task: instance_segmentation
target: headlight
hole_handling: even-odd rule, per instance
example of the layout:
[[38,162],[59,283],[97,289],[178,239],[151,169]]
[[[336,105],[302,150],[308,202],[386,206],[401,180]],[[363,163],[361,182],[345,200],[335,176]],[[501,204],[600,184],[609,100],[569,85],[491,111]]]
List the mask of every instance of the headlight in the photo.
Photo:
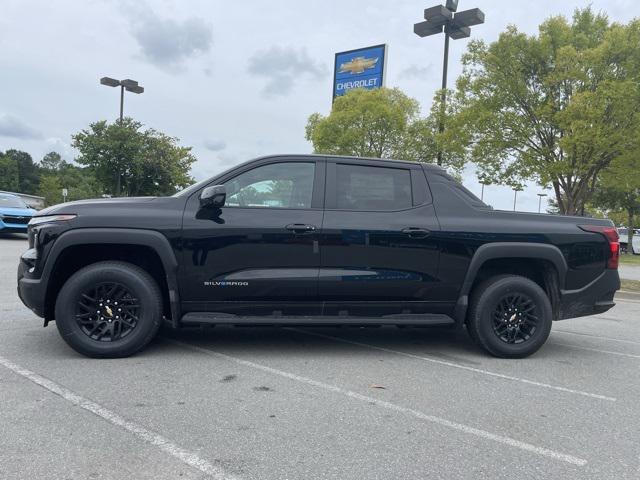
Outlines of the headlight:
[[67,221],[71,220],[78,215],[72,214],[61,214],[59,215],[49,215],[36,217],[32,217],[28,224],[29,225],[36,225],[44,223],[58,222],[63,221]]

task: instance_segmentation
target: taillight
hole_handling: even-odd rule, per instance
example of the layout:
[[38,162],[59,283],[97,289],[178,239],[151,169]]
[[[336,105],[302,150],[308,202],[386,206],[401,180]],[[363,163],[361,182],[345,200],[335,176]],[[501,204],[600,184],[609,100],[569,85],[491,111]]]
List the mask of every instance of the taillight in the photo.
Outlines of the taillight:
[[618,232],[616,228],[612,226],[582,225],[578,227],[585,231],[602,234],[608,241],[610,249],[610,255],[607,264],[607,269],[617,269],[619,265],[620,245]]

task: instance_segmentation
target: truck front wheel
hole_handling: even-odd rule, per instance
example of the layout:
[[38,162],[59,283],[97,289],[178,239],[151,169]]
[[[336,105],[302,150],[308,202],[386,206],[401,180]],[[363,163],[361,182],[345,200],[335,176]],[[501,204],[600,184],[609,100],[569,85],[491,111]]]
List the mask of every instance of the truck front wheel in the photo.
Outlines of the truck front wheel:
[[500,275],[485,280],[474,289],[471,299],[467,325],[468,332],[474,341],[492,355],[503,358],[524,358],[536,352],[546,341],[550,333],[552,321],[552,309],[549,299],[543,289],[533,281],[525,277],[513,275]]
[[62,337],[73,349],[86,356],[98,358],[113,358],[130,356],[145,347],[157,333],[162,321],[162,297],[158,285],[146,271],[132,264],[121,262],[107,261],[89,265],[76,272],[65,282],[58,295],[55,308],[56,325]]

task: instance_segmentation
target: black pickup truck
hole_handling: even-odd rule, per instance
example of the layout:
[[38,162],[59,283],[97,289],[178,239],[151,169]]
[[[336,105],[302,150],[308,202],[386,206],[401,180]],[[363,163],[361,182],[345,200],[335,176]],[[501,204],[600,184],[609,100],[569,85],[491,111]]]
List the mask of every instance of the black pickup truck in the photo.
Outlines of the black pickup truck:
[[134,354],[150,342],[163,322],[174,328],[198,325],[455,325],[466,328],[474,341],[494,356],[520,358],[539,350],[549,335],[552,321],[600,313],[610,309],[620,284],[618,272],[619,244],[617,231],[609,220],[496,211],[486,205],[444,171],[432,165],[388,160],[305,155],[260,157],[166,198],[117,198],[64,203],[39,212],[29,223],[29,248],[21,257],[18,274],[18,291],[22,301],[47,323],[53,319],[64,340],[77,351],[92,357],[120,357]]

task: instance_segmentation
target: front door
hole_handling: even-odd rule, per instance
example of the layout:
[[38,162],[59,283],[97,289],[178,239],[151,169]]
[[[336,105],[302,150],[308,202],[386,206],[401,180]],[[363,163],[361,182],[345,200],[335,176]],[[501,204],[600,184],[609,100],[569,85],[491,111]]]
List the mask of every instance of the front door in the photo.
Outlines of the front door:
[[441,313],[437,293],[439,285],[437,277],[439,254],[436,237],[439,226],[432,204],[422,166],[380,161],[379,166],[352,160],[344,163],[340,161],[327,163],[327,183],[326,206],[320,245],[322,253],[319,288],[320,297],[325,303],[324,314],[362,315]]
[[240,314],[246,313],[268,315],[319,314],[317,283],[320,258],[318,240],[323,217],[322,204],[325,165],[324,160],[271,159],[251,166],[222,180],[227,193],[225,205],[221,208],[201,207],[199,201],[200,192],[194,193],[187,203],[183,224],[184,252],[181,292],[184,311],[210,311]]

